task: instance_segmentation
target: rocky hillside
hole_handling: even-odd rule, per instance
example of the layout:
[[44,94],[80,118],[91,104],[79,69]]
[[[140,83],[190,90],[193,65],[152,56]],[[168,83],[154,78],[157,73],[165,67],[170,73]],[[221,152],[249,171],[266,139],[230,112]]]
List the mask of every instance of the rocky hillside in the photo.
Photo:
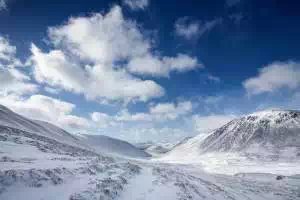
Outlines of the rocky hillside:
[[231,151],[241,151],[256,148],[262,148],[269,149],[273,151],[278,151],[289,148],[298,149],[300,148],[300,112],[296,111],[274,110],[268,110],[251,114],[234,120],[216,130],[204,140],[200,145],[200,149],[205,152],[218,151],[226,152]]

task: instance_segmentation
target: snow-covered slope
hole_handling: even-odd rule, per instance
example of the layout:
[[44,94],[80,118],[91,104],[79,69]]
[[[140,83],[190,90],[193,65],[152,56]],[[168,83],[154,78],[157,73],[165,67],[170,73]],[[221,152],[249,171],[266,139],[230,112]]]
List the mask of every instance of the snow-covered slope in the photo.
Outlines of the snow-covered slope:
[[16,113],[5,107],[0,104],[0,126],[9,127],[14,128],[50,138],[63,143],[91,150],[102,153],[110,153],[117,154],[130,157],[149,157],[150,155],[132,145],[127,142],[112,138],[104,136],[92,136],[86,135],[78,136],[71,134],[64,130],[50,123],[42,121],[36,120],[31,120]]
[[189,161],[194,160],[194,161],[199,159],[200,154],[201,155],[200,151],[200,147],[199,149],[201,143],[210,133],[203,133],[191,138],[189,137],[182,141],[177,145],[175,145],[173,149],[165,154],[162,159],[165,160],[169,160],[176,161],[181,160],[189,162]]
[[187,163],[199,165],[207,171],[215,173],[220,173],[233,174],[243,172],[256,172],[293,174],[300,173],[299,167],[300,163],[300,113],[296,111],[272,110],[267,110],[250,114],[234,120],[223,126],[207,134],[202,134],[190,139],[183,144],[179,145],[171,151],[158,160],[166,162],[179,163]]
[[300,147],[300,112],[296,111],[272,110],[268,110],[251,114],[232,121],[216,130],[201,143],[200,146],[201,150],[205,152],[229,152],[258,150],[258,154],[262,149],[273,151],[273,153],[280,153],[280,151],[286,149],[298,151]]
[[[0,199],[17,200],[21,199],[40,200],[97,200],[119,200],[137,199],[141,200],[154,199],[172,200],[176,199],[187,200],[214,199],[248,200],[265,199],[278,199],[282,200],[299,199],[299,192],[300,178],[285,166],[280,165],[282,169],[279,175],[264,173],[258,170],[251,174],[242,170],[236,176],[217,174],[210,174],[204,171],[202,166],[169,164],[169,163],[152,162],[152,160],[128,159],[99,153],[104,149],[93,150],[100,146],[108,150],[107,144],[122,146],[118,151],[131,149],[130,145],[114,139],[97,136],[82,136],[78,140],[73,136],[69,139],[69,135],[53,125],[47,123],[32,121],[13,114],[8,109],[1,113],[5,118],[5,125],[0,125]],[[191,143],[194,138],[183,142],[180,146]],[[12,122],[11,116],[18,120],[21,124]],[[294,166],[295,172],[300,171],[299,164]],[[69,144],[73,139],[80,144]],[[265,170],[270,171],[268,167],[275,167],[271,163]],[[47,133],[39,131],[48,129]],[[43,128],[36,130],[35,128],[40,126]],[[29,132],[32,128],[36,131]],[[10,116],[5,116],[5,112]],[[245,166],[245,162],[240,163]],[[217,173],[223,172],[219,170]]]
[[152,156],[149,154],[129,143],[124,141],[109,137],[100,135],[83,135],[83,134],[78,137],[79,139],[80,137],[80,141],[92,148],[96,151],[99,152],[118,155],[129,157],[144,158]]
[[296,111],[274,110],[265,110],[267,111],[256,112],[231,121],[223,126],[208,134],[201,134],[174,148],[173,152],[185,154],[193,153],[197,152],[201,154],[209,152],[244,152],[261,154],[266,151],[273,154],[289,154],[293,153],[294,156],[299,156],[297,154],[300,148],[300,112]]
[[16,113],[12,111],[4,106],[0,105],[0,126],[4,126],[14,128],[43,136],[60,141],[62,141],[65,143],[78,146],[82,146],[76,137],[64,130],[52,124],[46,122],[35,120],[31,120]]

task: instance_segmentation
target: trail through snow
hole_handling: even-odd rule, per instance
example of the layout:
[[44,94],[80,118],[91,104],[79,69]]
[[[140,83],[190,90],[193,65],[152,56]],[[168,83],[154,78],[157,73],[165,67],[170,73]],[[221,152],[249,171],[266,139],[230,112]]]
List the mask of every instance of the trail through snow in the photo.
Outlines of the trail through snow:
[[153,169],[150,167],[144,167],[140,175],[136,176],[135,178],[131,180],[124,191],[120,196],[120,200],[148,200],[159,199],[170,200],[177,199],[177,195],[176,195],[178,188],[171,184],[164,185],[160,184],[157,184],[156,179],[152,172]]

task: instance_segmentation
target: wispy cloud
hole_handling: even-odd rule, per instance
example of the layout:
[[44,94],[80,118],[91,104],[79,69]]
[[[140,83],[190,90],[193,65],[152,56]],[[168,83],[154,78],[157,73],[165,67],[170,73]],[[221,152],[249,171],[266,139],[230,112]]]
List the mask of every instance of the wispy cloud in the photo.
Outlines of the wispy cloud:
[[150,0],[123,0],[123,3],[126,5],[131,9],[136,11],[137,10],[143,10],[147,7],[149,6],[150,2]]
[[7,9],[7,5],[6,0],[0,0],[0,11]]
[[209,73],[207,77],[208,79],[209,80],[216,83],[220,83],[221,79],[218,77],[210,74]]
[[222,22],[222,18],[221,20],[220,18],[209,21],[202,22],[200,21],[190,21],[188,17],[185,17],[178,19],[175,24],[175,31],[176,35],[183,37],[188,40],[195,39],[199,38],[200,37],[204,34],[210,31],[217,25]]

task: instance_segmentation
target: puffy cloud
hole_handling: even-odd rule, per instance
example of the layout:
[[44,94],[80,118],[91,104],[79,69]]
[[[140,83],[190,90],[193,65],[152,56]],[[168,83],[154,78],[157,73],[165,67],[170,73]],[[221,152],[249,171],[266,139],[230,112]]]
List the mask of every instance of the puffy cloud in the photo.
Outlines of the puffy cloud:
[[98,65],[93,68],[88,69],[91,76],[91,82],[88,89],[88,93],[87,97],[92,99],[98,96],[102,96],[112,100],[127,99],[131,100],[132,99],[138,99],[142,101],[147,101],[152,98],[159,97],[164,95],[164,89],[153,81],[149,80],[143,80],[136,78],[132,76],[122,69],[117,70],[100,65]]
[[184,72],[195,69],[204,67],[203,66],[203,65],[199,63],[198,59],[184,54],[179,54],[175,57],[166,57],[160,58],[156,56],[150,55],[152,54],[148,54],[143,57],[138,57],[131,60],[128,65],[129,71],[133,73],[145,75],[159,76],[163,76],[168,77],[170,72],[172,71],[179,72]]
[[99,64],[92,67],[90,66],[81,67],[77,64],[71,62],[71,61],[62,51],[56,50],[51,51],[48,53],[44,53],[34,45],[32,47],[32,55],[31,60],[34,67],[34,74],[37,81],[41,83],[46,83],[52,86],[60,87],[60,88],[77,93],[82,93],[89,99],[105,98],[111,100],[138,99],[142,101],[146,101],[154,97],[159,97],[164,95],[164,89],[153,81],[149,80],[142,80],[134,77],[129,74],[123,69],[115,69],[112,67]]
[[31,59],[33,66],[33,70],[35,78],[39,83],[47,83],[52,86],[60,86],[66,90],[73,91],[78,93],[83,90],[82,84],[85,80],[85,74],[84,70],[69,60],[62,51],[58,50],[54,50],[47,53],[43,53],[36,45],[32,44],[31,50],[32,54]]
[[32,55],[30,59],[31,63],[34,67],[34,76],[39,83],[46,83],[53,87],[59,87],[68,91],[85,95],[87,99],[94,100],[121,100],[127,102],[133,100],[147,101],[152,98],[163,96],[165,92],[163,88],[152,80],[143,80],[131,74],[162,76],[169,76],[170,71],[183,72],[202,67],[197,58],[180,53],[175,57],[158,56],[153,54],[152,40],[144,35],[138,25],[133,21],[125,20],[120,6],[115,6],[105,15],[98,13],[88,17],[83,17],[71,18],[65,25],[49,28],[49,36],[50,40],[58,50],[53,50],[47,53],[43,52],[33,44],[31,48]]
[[[65,25],[49,28],[49,36],[50,40],[58,50],[53,50],[48,53],[43,52],[33,44],[31,49],[32,53],[30,60],[34,67],[34,75],[37,81],[41,83],[46,83],[53,87],[59,87],[68,91],[83,94],[89,99],[94,100],[122,100],[127,101],[134,100],[147,101],[152,98],[156,98],[162,96],[165,92],[163,88],[152,80],[143,80],[132,75],[128,71],[126,63],[132,63],[132,60],[138,60],[142,63],[147,60],[146,57],[154,57],[151,52],[152,48],[150,40],[145,37],[135,22],[124,19],[120,6],[115,6],[105,15],[99,14],[95,14],[89,17],[83,17],[71,18]],[[179,54],[176,58],[163,57],[163,61],[159,59],[157,60],[163,64],[166,69],[163,73],[166,74],[171,70],[182,72],[199,66],[196,58],[191,58],[186,55]]]
[[21,62],[16,58],[16,47],[11,45],[10,44],[8,40],[0,35],[0,95],[6,95],[13,92],[14,93],[22,94],[27,93],[31,93],[37,91],[37,86],[34,84],[30,83],[30,77],[21,71],[20,66],[22,66]]
[[108,64],[129,59],[133,57],[141,56],[148,52],[151,46],[150,40],[144,37],[137,25],[134,21],[125,20],[121,9],[119,6],[115,6],[105,15],[98,13],[88,17],[83,17],[71,18],[66,25],[49,28],[49,36],[52,42],[58,47],[63,46],[76,55],[83,59],[97,63]]
[[128,62],[128,69],[132,72],[138,74],[145,74],[161,76],[168,76],[170,71],[184,72],[202,66],[197,59],[184,54],[179,54],[175,57],[162,57],[154,55],[153,56],[151,39],[144,36],[137,24],[133,21],[125,20],[120,7],[118,6],[114,6],[107,15],[95,14],[90,17],[85,17],[71,18],[66,25],[55,27],[49,29],[49,36],[52,42],[58,47],[65,47],[69,51],[83,59],[94,63],[113,66],[117,63],[124,62]]
[[134,73],[141,74],[160,75],[168,75],[168,68],[164,66],[164,62],[163,64],[160,59],[152,56],[150,55],[146,55],[143,57],[138,57],[134,59],[131,60],[128,65],[129,70]]
[[156,116],[156,118],[161,119],[169,119],[173,120],[178,118],[180,116],[185,115],[191,112],[193,108],[192,102],[188,101],[183,101],[185,102],[180,102],[177,104],[170,103],[158,104],[156,106],[150,107],[150,112],[151,114]]
[[300,64],[297,62],[290,61],[286,62],[275,62],[271,64],[266,66],[259,70],[259,74],[257,76],[250,78],[243,82],[243,85],[247,91],[251,95],[255,95],[267,92],[273,92],[280,88],[287,87],[291,89],[296,89],[300,84]]
[[232,120],[237,117],[234,115],[212,115],[206,116],[194,115],[192,118],[192,123],[193,121],[194,128],[197,132],[204,133],[211,131],[218,128]]
[[209,21],[203,22],[195,21],[191,21],[187,18],[189,17],[184,17],[178,19],[175,24],[175,31],[176,35],[183,37],[188,40],[193,39],[195,39],[201,37],[204,33],[208,32],[214,28],[214,27],[222,22],[222,19],[216,19]]
[[9,69],[0,67],[0,96],[5,95],[7,95],[11,93],[16,93],[22,95],[20,94],[32,93],[36,92],[38,88],[38,86],[34,84],[28,82],[29,77],[28,77],[15,69]]
[[125,0],[123,1],[125,5],[126,5],[133,10],[144,10],[147,6],[148,8],[149,2],[150,4],[149,0]]
[[10,108],[16,112],[32,119],[41,120],[49,122],[62,127],[70,129],[81,128],[86,128],[90,125],[87,119],[77,116],[71,114],[76,106],[73,104],[46,96],[42,95],[33,95],[27,98],[13,94],[9,95],[0,97],[0,103]]

